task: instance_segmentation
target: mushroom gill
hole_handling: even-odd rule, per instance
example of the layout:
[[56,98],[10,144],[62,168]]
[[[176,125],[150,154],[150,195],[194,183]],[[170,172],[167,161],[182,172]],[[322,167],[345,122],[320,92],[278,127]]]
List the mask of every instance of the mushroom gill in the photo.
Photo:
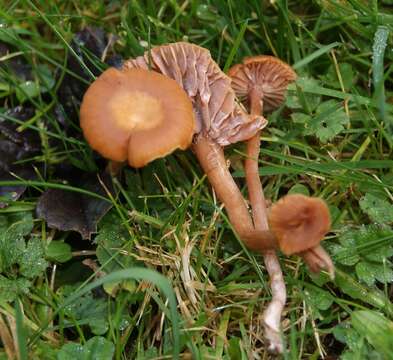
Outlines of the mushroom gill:
[[285,94],[288,84],[296,79],[297,75],[291,67],[276,57],[263,55],[244,58],[241,64],[234,65],[227,74],[232,78],[232,87],[235,91],[237,96],[242,100],[249,98],[252,91],[255,91],[257,97],[261,99],[263,103],[263,111],[272,111],[278,108],[285,100]]

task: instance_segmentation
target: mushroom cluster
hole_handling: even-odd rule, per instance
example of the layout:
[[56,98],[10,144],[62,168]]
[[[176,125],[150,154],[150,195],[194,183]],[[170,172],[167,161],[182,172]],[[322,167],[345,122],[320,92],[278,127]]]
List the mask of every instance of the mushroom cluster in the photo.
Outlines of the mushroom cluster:
[[[217,195],[224,205],[234,229],[248,248],[263,254],[266,267],[271,279],[272,299],[263,316],[266,338],[270,352],[283,352],[280,330],[281,315],[286,299],[285,286],[276,250],[280,249],[286,255],[297,254],[303,257],[312,271],[327,270],[332,276],[334,268],[330,258],[319,244],[331,227],[328,208],[322,200],[299,195],[287,195],[267,209],[258,172],[258,159],[260,143],[260,131],[268,124],[262,112],[276,109],[284,101],[284,93],[289,82],[295,79],[296,75],[288,65],[271,56],[261,56],[245,59],[243,63],[233,67],[227,77],[213,60],[208,50],[192,44],[181,42],[153,48],[143,56],[126,61],[121,69],[108,68],[87,90],[81,107],[80,118],[82,130],[91,147],[108,159],[118,162],[128,161],[132,167],[141,167],[153,160],[167,155],[176,149],[184,149],[191,147]],[[240,141],[247,141],[247,158],[245,162],[246,179],[252,210],[251,217],[246,201],[229,171],[223,147]],[[237,96],[250,108],[250,114],[238,100]]]

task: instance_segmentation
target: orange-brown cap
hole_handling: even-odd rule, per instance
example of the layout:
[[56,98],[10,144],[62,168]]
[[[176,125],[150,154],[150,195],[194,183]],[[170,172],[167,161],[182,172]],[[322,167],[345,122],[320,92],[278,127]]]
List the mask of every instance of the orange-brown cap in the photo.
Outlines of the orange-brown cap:
[[251,91],[254,89],[263,100],[264,110],[271,111],[279,107],[284,102],[284,95],[288,84],[296,79],[296,74],[290,66],[275,57],[262,55],[260,56],[248,57],[244,59],[242,64],[238,64],[234,66],[229,70],[228,74],[232,79],[232,87],[235,91],[238,97],[242,98],[246,98]]
[[173,80],[156,72],[140,69],[128,69],[120,70],[113,68],[109,68],[96,79],[88,89],[84,96],[80,111],[80,124],[85,137],[92,148],[108,159],[121,162],[127,160],[132,167],[141,167],[153,160],[168,155],[176,149],[186,149],[191,143],[195,127],[195,121],[191,101],[183,89]]
[[272,231],[276,237],[280,248],[284,254],[289,255],[305,251],[318,245],[330,229],[331,223],[329,210],[326,204],[323,200],[298,194],[285,196],[272,206],[269,216],[269,224]]

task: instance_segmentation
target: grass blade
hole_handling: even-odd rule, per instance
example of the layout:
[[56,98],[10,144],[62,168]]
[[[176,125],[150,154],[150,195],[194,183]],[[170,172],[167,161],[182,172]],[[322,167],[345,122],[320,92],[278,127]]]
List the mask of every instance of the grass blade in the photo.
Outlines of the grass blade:
[[19,360],[28,360],[28,354],[27,347],[26,336],[23,324],[23,315],[20,304],[19,300],[18,298],[15,302],[15,306],[16,328],[17,340],[18,344]]
[[385,98],[384,75],[384,56],[388,38],[389,33],[389,29],[384,26],[379,26],[376,32],[374,37],[373,50],[373,58],[372,67],[373,75],[374,95],[377,105],[382,121],[384,121],[386,117],[385,104]]
[[243,38],[248,24],[248,20],[246,20],[242,25],[233,45],[233,46],[225,63],[224,70],[222,71],[227,72],[232,64],[235,55],[239,48],[241,42]]
[[296,70],[301,68],[307,65],[316,59],[324,54],[328,53],[330,50],[342,44],[339,42],[335,42],[328,45],[322,47],[316,51],[297,62],[292,67]]

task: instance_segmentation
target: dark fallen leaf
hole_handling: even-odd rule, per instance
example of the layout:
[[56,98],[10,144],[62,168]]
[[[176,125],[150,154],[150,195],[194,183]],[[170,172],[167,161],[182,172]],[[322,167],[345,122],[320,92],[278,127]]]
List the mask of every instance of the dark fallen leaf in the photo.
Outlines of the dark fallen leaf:
[[0,168],[4,169],[8,171],[9,169],[9,165],[13,163],[15,161],[23,157],[24,153],[24,150],[20,148],[20,146],[9,140],[5,139],[4,140],[0,140],[0,152],[1,156],[0,161]]
[[[30,119],[34,114],[34,109],[29,107],[17,106],[17,107],[10,109],[6,111],[0,115],[0,133],[3,137],[12,142],[20,147],[20,151],[24,151],[26,153],[34,153],[40,149],[40,139],[38,133],[34,131],[27,129],[21,132],[17,131],[17,129],[20,125],[20,123]],[[23,156],[18,156],[20,157],[15,159],[18,160]],[[18,120],[14,122],[12,119]]]
[[[100,28],[88,26],[74,36],[71,46],[77,55],[82,58],[87,67],[97,76],[100,72],[100,71],[90,59],[86,54],[86,50],[98,58],[103,60],[102,58],[107,47],[111,40],[104,30]],[[74,55],[69,55],[69,68],[79,75],[87,79],[89,78],[89,76]]]
[[9,52],[9,48],[8,47],[4,42],[0,41],[0,57],[4,57]]
[[[12,119],[22,122],[31,118],[34,114],[34,110],[30,108],[18,106],[4,112],[0,117],[0,181],[9,181],[22,179],[27,180],[32,180],[36,178],[36,173],[31,164],[26,163],[20,164],[16,162],[32,156],[40,150],[40,139],[37,133],[28,129],[18,133],[17,128],[20,124],[11,120]],[[6,207],[9,202],[17,200],[26,190],[26,186],[21,185],[19,186],[0,186],[0,208]]]
[[[97,224],[112,206],[111,202],[100,199],[79,193],[58,189],[48,189],[39,198],[36,210],[37,216],[45,220],[49,227],[63,231],[76,231],[80,233],[84,239],[90,239],[92,234],[97,231]],[[102,196],[106,196],[105,190],[95,174],[87,174],[80,182],[77,186],[84,189],[98,194]],[[101,175],[100,178],[110,192],[113,193],[113,189],[111,179],[108,175]]]
[[[54,167],[52,177],[55,179],[60,179],[67,182],[68,183],[73,184],[77,184],[82,178],[86,172],[86,171],[76,167],[68,160],[61,162]],[[95,176],[91,171],[90,176]]]
[[[4,171],[1,167],[1,161],[0,163],[0,181],[13,181],[22,179],[25,180],[33,180],[37,178],[37,175],[31,165],[14,165],[11,172]],[[0,209],[6,207],[10,202],[18,200],[25,191],[27,187],[24,185],[19,185],[17,186],[0,186]]]
[[[71,42],[71,47],[78,58],[70,52],[67,59],[67,69],[77,76],[86,80],[89,82],[93,80],[90,75],[81,64],[81,60],[89,70],[95,75],[101,74],[101,68],[96,65],[105,60],[105,56],[110,54],[115,37],[111,35],[107,35],[102,29],[94,27],[87,27],[76,34]],[[71,123],[78,121],[78,111],[83,96],[89,84],[72,75],[67,73],[64,77],[57,94],[59,102],[55,109],[55,115],[60,124],[68,131]],[[112,61],[119,64],[119,57],[111,57]]]
[[[0,62],[0,68],[5,70],[8,74],[14,74],[19,80],[24,81],[33,80],[32,71],[32,67],[24,61],[23,57],[19,56],[13,56],[6,60]],[[0,42],[0,57],[4,57],[8,54],[13,52],[12,46],[9,46],[3,42]]]
[[120,55],[116,54],[115,54],[111,56],[110,56],[107,61],[106,63],[110,66],[120,69],[122,66],[124,61],[122,57]]

